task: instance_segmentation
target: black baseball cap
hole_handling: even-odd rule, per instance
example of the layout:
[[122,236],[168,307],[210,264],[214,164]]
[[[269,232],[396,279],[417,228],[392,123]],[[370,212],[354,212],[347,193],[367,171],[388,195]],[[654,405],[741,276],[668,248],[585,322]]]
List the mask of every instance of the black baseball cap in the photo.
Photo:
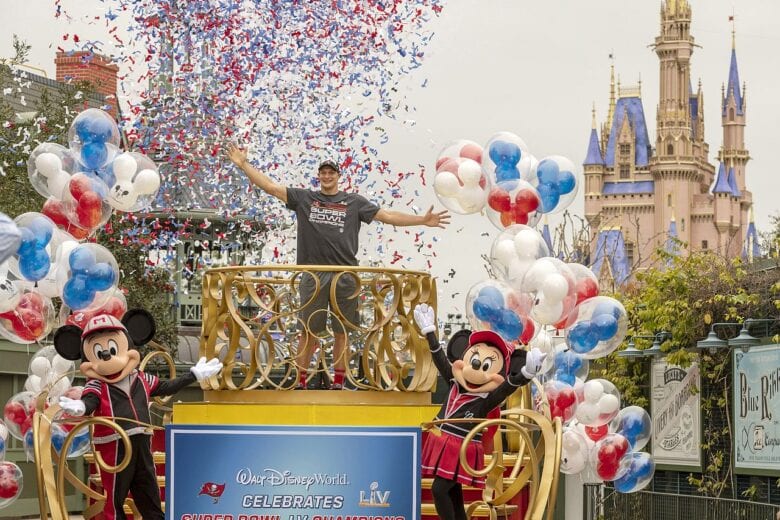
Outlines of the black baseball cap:
[[340,173],[340,170],[336,162],[335,162],[331,160],[326,160],[322,162],[321,162],[318,168],[318,171],[322,170],[322,169],[327,167],[332,169],[338,173]]

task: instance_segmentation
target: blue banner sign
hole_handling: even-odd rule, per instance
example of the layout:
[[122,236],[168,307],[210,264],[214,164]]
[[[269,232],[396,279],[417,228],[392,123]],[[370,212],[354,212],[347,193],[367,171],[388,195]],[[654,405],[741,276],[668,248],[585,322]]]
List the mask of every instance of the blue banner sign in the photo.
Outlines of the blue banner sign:
[[166,432],[166,520],[417,520],[420,515],[420,428],[374,427],[262,427],[177,425],[168,425]]
[[734,351],[734,380],[733,384],[734,422],[734,448],[735,467],[741,469],[780,472],[780,344],[758,347],[752,347],[748,352]]

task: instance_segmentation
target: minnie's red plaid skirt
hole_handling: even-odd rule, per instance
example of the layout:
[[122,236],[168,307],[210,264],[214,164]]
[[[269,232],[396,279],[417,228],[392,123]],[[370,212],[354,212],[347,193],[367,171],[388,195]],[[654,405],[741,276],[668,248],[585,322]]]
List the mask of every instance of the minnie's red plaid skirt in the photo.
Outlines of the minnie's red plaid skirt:
[[[484,489],[485,477],[475,477],[467,473],[460,465],[459,454],[463,438],[455,436],[439,430],[432,432],[423,432],[422,462],[422,476],[427,477],[437,476],[450,480],[454,480],[462,484]],[[481,441],[471,441],[467,447],[467,461],[472,468],[479,470],[484,467],[484,451]]]

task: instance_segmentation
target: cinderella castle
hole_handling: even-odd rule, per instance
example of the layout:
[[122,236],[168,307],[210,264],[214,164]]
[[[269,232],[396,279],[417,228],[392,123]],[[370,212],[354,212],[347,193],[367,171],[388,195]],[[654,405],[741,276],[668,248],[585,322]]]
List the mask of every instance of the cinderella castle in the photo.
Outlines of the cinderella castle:
[[721,119],[722,135],[717,167],[708,161],[709,145],[705,140],[704,97],[700,81],[695,92],[691,84],[690,65],[695,43],[690,33],[691,8],[687,0],[665,0],[660,9],[661,31],[652,45],[660,61],[660,93],[656,116],[656,133],[654,143],[648,133],[640,88],[615,88],[614,64],[611,73],[609,111],[599,137],[594,108],[592,128],[584,165],[585,214],[592,231],[591,256],[594,272],[618,285],[626,281],[634,270],[646,268],[659,260],[654,252],[659,248],[686,248],[690,250],[714,250],[729,257],[758,255],[758,238],[752,219],[752,195],[746,185],[746,166],[750,158],[744,139],[746,120],[746,85],[740,85],[733,33],[728,78],[721,95]]

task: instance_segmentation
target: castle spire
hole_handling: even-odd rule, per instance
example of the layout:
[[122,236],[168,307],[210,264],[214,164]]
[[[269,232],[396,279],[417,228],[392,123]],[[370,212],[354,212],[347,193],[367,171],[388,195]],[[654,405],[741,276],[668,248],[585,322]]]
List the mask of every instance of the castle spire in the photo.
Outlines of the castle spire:
[[726,115],[726,106],[729,98],[733,95],[738,115],[742,115],[744,108],[743,103],[743,99],[740,86],[739,75],[734,39],[735,37],[732,31],[732,47],[729,70],[728,80],[723,101],[723,114]]
[[592,125],[588,148],[585,160],[583,165],[604,165],[604,161],[599,142],[596,126],[596,120],[595,101],[592,110]]
[[610,66],[610,97],[607,120],[607,124],[608,128],[612,127],[615,108],[616,104],[615,81],[615,74],[614,59],[613,54],[610,54],[610,58],[612,62]]

